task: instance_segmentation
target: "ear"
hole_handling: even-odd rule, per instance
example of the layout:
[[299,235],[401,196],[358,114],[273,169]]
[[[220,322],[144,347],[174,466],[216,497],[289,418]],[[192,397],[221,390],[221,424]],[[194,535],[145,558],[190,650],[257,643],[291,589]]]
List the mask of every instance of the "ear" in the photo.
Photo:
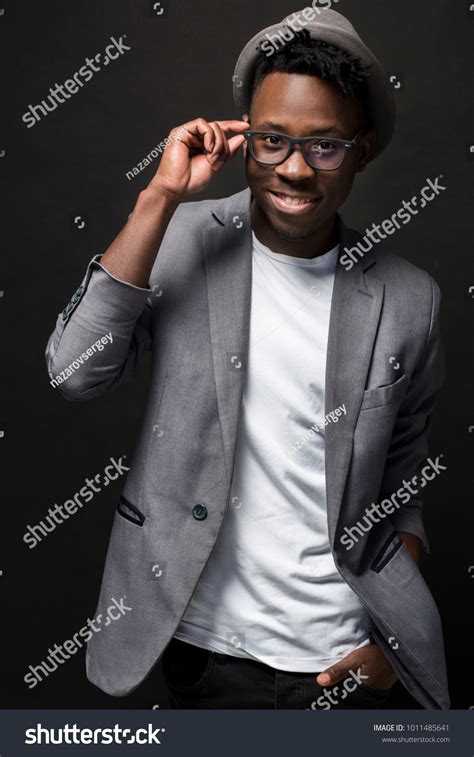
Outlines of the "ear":
[[360,141],[359,148],[359,163],[357,171],[360,172],[364,171],[367,164],[370,160],[373,150],[375,142],[375,130],[372,128],[366,131],[362,137]]

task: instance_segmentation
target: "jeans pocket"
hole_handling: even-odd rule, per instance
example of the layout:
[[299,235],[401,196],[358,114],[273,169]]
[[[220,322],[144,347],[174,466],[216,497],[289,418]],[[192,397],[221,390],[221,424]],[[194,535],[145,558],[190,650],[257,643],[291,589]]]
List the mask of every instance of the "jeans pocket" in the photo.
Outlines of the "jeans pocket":
[[176,639],[172,639],[163,656],[162,667],[164,676],[167,684],[170,688],[193,689],[203,686],[211,674],[214,664],[214,656],[212,652]]
[[368,686],[366,683],[360,683],[352,695],[354,704],[360,703],[364,708],[375,709],[383,708],[391,693],[392,688],[385,689]]
[[364,683],[360,683],[359,686],[361,689],[372,695],[380,697],[386,697],[392,692],[392,687],[388,688],[378,688],[370,686]]

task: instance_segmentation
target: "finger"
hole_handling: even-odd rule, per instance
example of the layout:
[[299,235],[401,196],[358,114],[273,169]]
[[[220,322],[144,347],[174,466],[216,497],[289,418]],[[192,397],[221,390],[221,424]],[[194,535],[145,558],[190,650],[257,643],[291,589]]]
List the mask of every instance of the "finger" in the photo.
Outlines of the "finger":
[[230,157],[233,157],[241,146],[245,141],[245,137],[242,135],[236,135],[238,136],[231,137],[228,141],[229,151]]
[[223,131],[217,122],[211,122],[211,126],[215,134],[215,138],[214,147],[211,153],[208,157],[210,163],[212,164],[218,161],[225,161],[228,155],[227,140]]
[[337,664],[328,668],[317,676],[316,682],[321,685],[331,685],[336,683],[340,681],[345,678],[347,672],[346,668],[340,665],[341,664]]
[[[210,123],[206,122],[204,118],[198,118],[172,130],[170,134],[176,142],[181,142],[191,149],[199,151],[203,149],[209,154],[215,150],[216,130],[213,129]],[[234,120],[221,120],[212,123],[218,124],[224,135],[245,130],[249,128],[250,124],[246,121]]]
[[316,678],[316,682],[321,685],[325,685],[337,683],[345,678],[349,672],[351,668],[355,663],[355,658],[356,652],[351,652],[335,664],[322,671]]
[[201,138],[201,142],[208,153],[213,151],[215,140],[215,132],[209,123],[203,119],[199,118],[184,125],[184,127],[190,134]]
[[221,158],[226,162],[230,156],[230,152],[229,141],[225,134],[224,133],[223,129],[218,125],[217,126],[222,134],[223,144],[223,148],[221,154]]
[[[201,153],[207,153],[208,151],[204,145],[205,135],[198,133],[192,133],[183,127],[182,126],[179,135],[175,136],[173,132],[170,135],[171,143],[172,145],[181,144],[188,150],[190,155]],[[207,143],[212,149],[213,145],[212,141],[209,141],[209,137],[206,137]],[[213,131],[211,140],[215,139]]]
[[211,164],[212,171],[216,173],[221,170],[221,169],[228,160],[228,159],[233,157],[246,139],[241,135],[236,135],[238,136],[233,137],[227,141],[228,149],[225,157],[218,160]]
[[216,121],[226,135],[232,132],[241,132],[245,130],[250,128],[250,124],[248,121],[232,120],[219,120]]
[[173,143],[181,143],[186,146],[189,150],[203,152],[203,140],[202,136],[193,134],[186,130],[185,127],[180,127],[180,131],[176,130],[172,131],[169,136]]

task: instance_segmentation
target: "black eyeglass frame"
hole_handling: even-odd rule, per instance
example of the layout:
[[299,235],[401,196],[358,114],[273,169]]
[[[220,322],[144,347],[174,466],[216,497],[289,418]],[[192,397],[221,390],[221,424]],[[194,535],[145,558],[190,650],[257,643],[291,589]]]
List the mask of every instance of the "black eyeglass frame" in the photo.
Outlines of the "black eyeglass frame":
[[[283,163],[288,159],[293,152],[295,145],[299,145],[303,156],[306,162],[313,170],[330,171],[339,170],[346,157],[348,149],[356,145],[360,135],[365,129],[360,129],[356,134],[352,140],[347,140],[317,135],[299,138],[282,133],[273,131],[251,130],[244,131],[243,134],[247,141],[251,156],[258,164],[270,167],[274,167]],[[316,140],[323,142],[326,141],[344,146],[346,148],[340,164],[334,168],[315,168],[309,161],[307,157],[304,145],[308,142]],[[285,157],[273,163],[264,162],[256,158],[254,152],[251,138],[257,135],[282,137],[289,141],[288,151]]]

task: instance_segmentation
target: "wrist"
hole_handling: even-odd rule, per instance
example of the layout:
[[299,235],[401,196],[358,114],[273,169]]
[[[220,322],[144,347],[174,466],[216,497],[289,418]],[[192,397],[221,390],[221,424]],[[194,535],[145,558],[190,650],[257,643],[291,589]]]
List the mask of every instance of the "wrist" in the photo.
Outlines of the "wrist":
[[179,196],[160,186],[151,184],[139,194],[136,206],[137,209],[152,209],[156,211],[160,211],[167,213],[171,216],[179,205],[181,201]]

